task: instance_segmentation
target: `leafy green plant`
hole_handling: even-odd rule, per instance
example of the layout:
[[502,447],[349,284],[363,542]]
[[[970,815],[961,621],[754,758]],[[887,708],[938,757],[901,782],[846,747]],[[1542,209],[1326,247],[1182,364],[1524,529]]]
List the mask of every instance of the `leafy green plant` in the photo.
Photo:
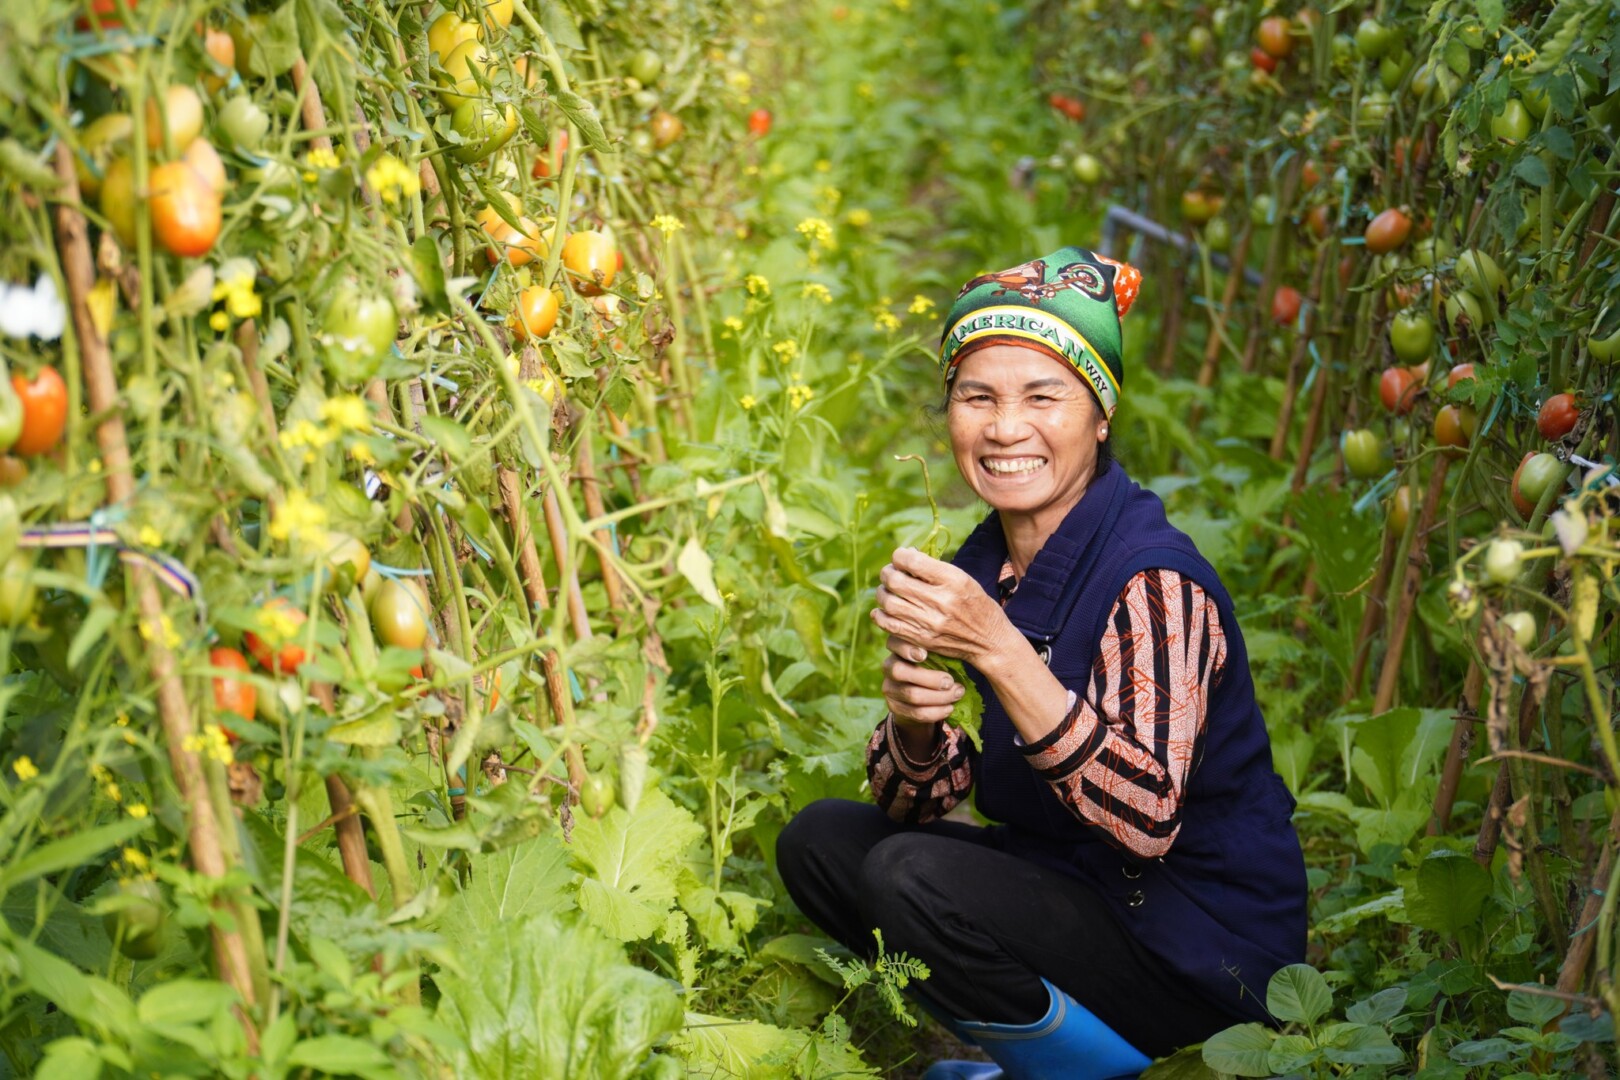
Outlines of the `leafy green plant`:
[[1405,1056],[1392,1040],[1386,1025],[1406,1007],[1407,991],[1392,987],[1347,1008],[1344,1021],[1333,1020],[1333,994],[1323,976],[1309,965],[1297,964],[1280,968],[1267,986],[1267,1010],[1285,1028],[1281,1032],[1257,1023],[1234,1026],[1210,1037],[1202,1046],[1204,1064],[1220,1073],[1236,1076],[1265,1076],[1303,1074],[1325,1077],[1337,1074],[1342,1066],[1399,1066]]

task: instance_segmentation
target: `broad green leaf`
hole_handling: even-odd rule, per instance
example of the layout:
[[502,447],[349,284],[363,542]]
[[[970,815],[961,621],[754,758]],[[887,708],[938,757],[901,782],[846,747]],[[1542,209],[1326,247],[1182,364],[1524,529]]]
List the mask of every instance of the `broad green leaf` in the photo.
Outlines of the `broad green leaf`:
[[1284,1034],[1276,1037],[1268,1053],[1268,1066],[1273,1074],[1282,1075],[1303,1071],[1322,1056],[1316,1044],[1308,1036],[1297,1034]]
[[772,939],[759,948],[757,955],[786,961],[806,967],[818,978],[832,986],[842,987],[842,977],[818,955],[818,950],[825,950],[835,957],[846,957],[851,955],[845,947],[831,939],[807,934],[788,934]]
[[1391,844],[1401,848],[1429,821],[1430,813],[1429,809],[1378,809],[1355,807],[1349,810],[1349,816],[1357,827],[1357,845],[1365,853],[1369,853],[1380,844]]
[[132,1038],[137,1029],[136,1010],[122,989],[99,976],[85,974],[70,964],[23,939],[15,939],[8,944],[18,963],[17,970],[24,984],[89,1031],[110,1033],[124,1040]]
[[443,969],[433,976],[440,990],[439,1021],[464,1042],[450,1053],[456,1076],[491,1078],[590,1077],[594,1080],[623,1080],[636,1074],[652,1045],[681,1026],[682,1011],[671,983],[628,962],[620,946],[588,927],[564,924],[551,915],[534,915],[500,927],[502,932],[471,935],[459,952],[460,972]]
[[228,1012],[237,1000],[237,994],[231,987],[219,982],[191,979],[181,979],[154,986],[143,995],[137,1005],[137,1015],[141,1023],[146,1025],[167,1024],[197,1024],[213,1019],[216,1015]]
[[1401,708],[1365,719],[1353,729],[1354,748],[1351,755],[1352,771],[1378,803],[1387,810],[1401,788],[1401,754],[1417,732],[1419,717],[1417,709]]
[[0,893],[38,877],[73,868],[89,862],[106,850],[119,846],[150,826],[150,820],[125,819],[77,833],[35,848],[0,871]]
[[1323,1056],[1335,1064],[1352,1065],[1379,1065],[1390,1066],[1400,1064],[1404,1059],[1404,1054],[1393,1042],[1389,1034],[1382,1027],[1353,1023],[1336,1025],[1320,1034],[1319,1040],[1323,1048]]
[[1202,1045],[1185,1048],[1168,1057],[1156,1062],[1141,1074],[1141,1080],[1220,1080],[1221,1075],[1209,1067],[1202,1058]]
[[76,1036],[59,1039],[49,1044],[34,1076],[36,1080],[95,1080],[101,1075],[103,1062],[96,1044],[88,1039]]
[[1417,870],[1414,887],[1406,893],[1406,911],[1414,924],[1455,938],[1461,930],[1475,925],[1492,887],[1489,873],[1470,857],[1441,848],[1427,856]]
[[585,144],[591,149],[600,153],[611,153],[612,149],[595,106],[588,100],[570,91],[557,90],[552,98],[555,103],[578,130]]
[[1346,1017],[1349,1021],[1360,1024],[1385,1024],[1399,1014],[1406,1004],[1408,993],[1404,987],[1392,987],[1380,991],[1365,999],[1350,1006],[1346,1011]]
[[580,888],[579,905],[589,921],[621,942],[641,939],[658,932],[676,898],[678,870],[687,850],[704,832],[688,811],[673,804],[661,790],[646,792],[633,816],[617,806],[599,820],[584,819],[575,826],[572,845],[575,862],[585,876]]
[[1398,889],[1393,893],[1381,896],[1325,917],[1317,924],[1316,932],[1326,934],[1340,933],[1354,927],[1366,919],[1381,915],[1393,918],[1404,912],[1404,892]]
[[1247,1023],[1228,1028],[1210,1037],[1203,1045],[1203,1060],[1211,1069],[1234,1076],[1265,1077],[1273,1075],[1269,1064],[1269,1051],[1276,1034],[1259,1023]]
[[492,927],[503,927],[529,915],[561,913],[574,907],[573,872],[568,863],[569,851],[554,834],[545,833],[534,839],[473,858],[471,878],[464,890],[449,900],[437,929],[454,943],[471,935],[488,934]]
[[1508,1061],[1519,1047],[1512,1041],[1501,1038],[1490,1038],[1482,1040],[1472,1040],[1459,1043],[1451,1048],[1448,1053],[1449,1058],[1455,1063],[1469,1067],[1476,1067],[1488,1064]]
[[1313,1025],[1332,1009],[1332,993],[1322,975],[1307,964],[1292,964],[1279,969],[1270,980],[1267,993],[1267,1010],[1280,1021]]
[[803,1047],[810,1036],[804,1032],[789,1032],[769,1024],[687,1012],[683,1029],[671,1039],[670,1050],[687,1063],[689,1074],[735,1078],[739,1080],[786,1080],[793,1074],[784,1060]]
[[1521,1023],[1537,1029],[1543,1028],[1553,1020],[1563,1014],[1566,1008],[1564,1003],[1553,997],[1515,990],[1509,994],[1507,1004],[1508,1015]]
[[453,420],[441,416],[424,415],[418,419],[424,435],[436,444],[452,463],[461,464],[468,460],[473,452],[473,441],[466,428]]
[[320,1073],[338,1076],[352,1074],[366,1077],[395,1075],[387,1055],[373,1043],[354,1037],[342,1035],[323,1035],[299,1041],[292,1049],[287,1058],[288,1066],[312,1068]]
[[693,924],[711,948],[728,951],[737,947],[743,934],[747,933],[757,923],[760,909],[766,902],[745,893],[733,890],[717,891],[688,874],[682,881],[679,890],[680,905],[690,917]]
[[396,714],[392,710],[384,709],[370,715],[337,724],[325,733],[330,741],[344,745],[370,747],[382,747],[394,745],[401,738],[401,727]]

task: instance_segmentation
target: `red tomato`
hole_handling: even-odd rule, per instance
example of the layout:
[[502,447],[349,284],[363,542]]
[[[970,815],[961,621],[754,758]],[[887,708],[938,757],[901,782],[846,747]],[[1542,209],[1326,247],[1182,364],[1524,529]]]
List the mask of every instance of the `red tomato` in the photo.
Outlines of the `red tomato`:
[[1412,219],[1398,208],[1389,208],[1375,216],[1366,228],[1364,235],[1367,250],[1373,254],[1381,255],[1395,250],[1405,243],[1412,229]]
[[1538,430],[1543,438],[1553,441],[1561,439],[1575,427],[1579,417],[1579,409],[1574,395],[1567,392],[1553,395],[1544,402],[1538,413],[1537,422]]
[[1446,404],[1437,411],[1434,426],[1435,441],[1441,446],[1455,450],[1463,450],[1467,448],[1477,428],[1477,416],[1471,407]]
[[[256,702],[256,689],[250,682],[231,676],[214,676],[213,689],[216,706],[220,711],[232,713],[246,720],[252,720],[255,714]],[[226,647],[216,647],[210,651],[209,662],[212,667],[244,673],[249,671],[248,662],[240,651]],[[235,741],[235,736],[227,732],[228,737]]]
[[1289,55],[1294,47],[1288,19],[1278,16],[1273,16],[1261,20],[1257,32],[1257,41],[1261,50],[1274,59],[1280,59]]
[[24,417],[21,433],[10,449],[11,454],[27,456],[40,455],[54,448],[62,437],[66,424],[68,395],[65,381],[54,367],[45,365],[32,381],[19,373],[12,374],[12,385],[22,402]]
[[1398,366],[1390,366],[1383,371],[1380,383],[1380,396],[1385,408],[1397,415],[1407,415],[1415,404],[1420,383],[1411,369]]
[[1454,387],[1463,380],[1473,380],[1474,376],[1474,365],[1471,361],[1453,366],[1447,376],[1447,389]]
[[222,210],[220,197],[191,165],[183,160],[161,164],[152,172],[150,206],[153,235],[164,249],[178,256],[201,256],[212,248],[222,228]]
[[1510,494],[1515,507],[1524,519],[1529,519],[1545,493],[1551,487],[1563,480],[1563,466],[1553,454],[1532,452],[1524,455],[1512,479]]
[[266,603],[260,613],[273,619],[261,619],[260,632],[249,631],[244,634],[244,643],[261,667],[274,673],[294,674],[307,658],[305,651],[297,639],[307,618],[305,613],[285,598],[277,597]]
[[770,110],[763,108],[758,108],[751,113],[748,119],[748,127],[751,134],[757,137],[763,137],[770,132],[773,118]]
[[[105,29],[122,26],[122,7],[118,0],[93,0],[91,7],[95,25]],[[80,16],[76,21],[75,26],[81,30],[89,30],[92,26],[92,17]],[[128,0],[128,7],[132,13],[137,7],[136,0]]]
[[1255,47],[1250,49],[1250,59],[1253,67],[1268,74],[1276,72],[1278,64],[1278,59],[1259,47]]
[[1332,211],[1326,203],[1318,203],[1307,212],[1306,223],[1311,233],[1319,239],[1326,239],[1332,228]]
[[1272,320],[1281,325],[1293,325],[1298,318],[1302,304],[1303,298],[1297,289],[1285,285],[1277,288],[1273,295],[1271,307]]
[[569,137],[566,129],[559,128],[553,133],[550,143],[549,153],[544,152],[537,154],[531,172],[533,178],[538,179],[553,176],[560,173],[563,159],[569,149]]

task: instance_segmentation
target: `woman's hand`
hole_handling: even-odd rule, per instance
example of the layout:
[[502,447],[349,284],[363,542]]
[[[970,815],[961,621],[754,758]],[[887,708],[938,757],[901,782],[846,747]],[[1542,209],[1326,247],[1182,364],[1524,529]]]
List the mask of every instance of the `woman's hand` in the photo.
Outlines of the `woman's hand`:
[[965,571],[910,548],[896,549],[891,563],[882,569],[872,618],[876,625],[902,644],[898,651],[891,641],[891,651],[905,658],[907,646],[924,651],[921,660],[933,653],[974,663],[996,650],[1011,626],[998,604]]
[[921,725],[934,725],[949,719],[955,704],[965,694],[965,689],[944,671],[926,668],[904,659],[905,655],[922,651],[916,646],[891,636],[888,643],[890,654],[883,662],[884,675],[882,691],[890,713],[895,719]]

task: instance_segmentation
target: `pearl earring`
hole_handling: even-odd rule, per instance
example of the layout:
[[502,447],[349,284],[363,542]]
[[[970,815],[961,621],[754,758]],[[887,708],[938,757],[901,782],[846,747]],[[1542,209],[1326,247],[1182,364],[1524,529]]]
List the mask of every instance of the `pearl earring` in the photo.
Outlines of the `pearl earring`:
[[1105,425],[1100,428],[1099,432],[1100,438],[1107,439],[1109,428]]

